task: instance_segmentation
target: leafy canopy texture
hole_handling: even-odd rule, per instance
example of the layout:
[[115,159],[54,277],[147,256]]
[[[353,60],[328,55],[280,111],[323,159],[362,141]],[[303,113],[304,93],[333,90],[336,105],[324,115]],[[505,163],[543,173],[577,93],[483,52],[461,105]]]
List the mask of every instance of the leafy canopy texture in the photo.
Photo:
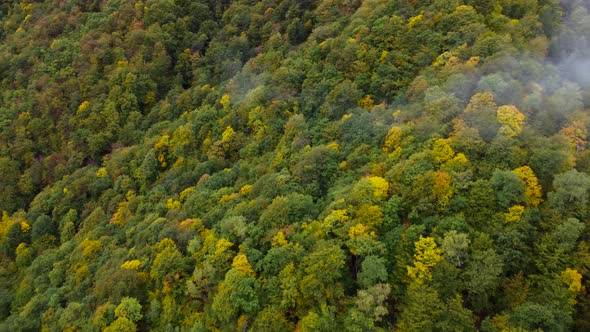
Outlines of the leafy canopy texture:
[[590,3],[586,0],[258,0],[13,0],[0,2],[0,331],[558,331],[590,331],[590,152],[588,148],[590,121]]

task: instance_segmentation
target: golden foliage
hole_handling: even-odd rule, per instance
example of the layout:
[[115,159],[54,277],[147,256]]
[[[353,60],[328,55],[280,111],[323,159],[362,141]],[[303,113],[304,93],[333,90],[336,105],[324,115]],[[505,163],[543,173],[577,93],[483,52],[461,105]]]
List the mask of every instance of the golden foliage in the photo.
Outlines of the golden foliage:
[[239,193],[244,196],[249,194],[252,191],[253,187],[252,185],[246,184],[240,188]]
[[494,97],[492,93],[488,92],[484,92],[482,93],[478,93],[473,95],[464,111],[466,113],[474,113],[482,111],[497,111],[497,106],[494,101]]
[[562,277],[562,281],[567,285],[568,285],[568,290],[573,293],[576,294],[581,292],[582,290],[582,283],[581,285],[582,276],[579,272],[574,269],[566,268],[566,270],[562,272],[561,277]]
[[226,112],[229,111],[230,101],[231,103],[230,98],[228,94],[225,94],[221,97],[220,102],[220,103]]
[[525,116],[520,112],[516,106],[510,105],[505,105],[499,107],[497,111],[497,120],[502,126],[499,132],[509,137],[514,137],[520,134],[525,124]]
[[179,197],[181,201],[183,201],[196,189],[193,185],[193,187],[189,187],[180,192]]
[[238,197],[239,194],[237,193],[232,193],[230,194],[221,195],[223,196],[220,199],[220,203],[224,203],[229,202],[233,200]]
[[330,229],[336,224],[342,224],[346,223],[349,219],[348,215],[348,211],[344,209],[340,209],[342,210],[332,210],[330,214],[326,217],[324,219],[322,225],[325,228]]
[[369,234],[368,227],[361,223],[358,224],[349,228],[348,235],[350,239],[356,239],[360,237],[372,237],[371,235],[375,236],[374,232],[370,233]]
[[30,225],[24,220],[21,220],[20,222],[20,226],[21,232],[26,233],[28,233],[31,229]]
[[422,283],[432,278],[431,268],[438,264],[442,259],[442,250],[437,247],[433,237],[424,237],[420,236],[419,240],[415,243],[414,266],[407,266],[407,272],[409,277],[419,283]]
[[106,168],[105,167],[101,167],[101,169],[100,167],[96,173],[96,177],[97,177],[101,178],[106,176],[108,173]]
[[221,255],[222,254],[227,251],[227,249],[231,248],[233,245],[233,243],[223,238],[218,240],[215,246],[215,250],[214,255],[217,256]]
[[513,222],[520,222],[521,218],[524,213],[525,209],[522,205],[518,205],[510,207],[508,213],[504,213],[504,220],[506,223]]
[[578,120],[574,120],[569,126],[562,129],[561,132],[567,139],[573,149],[576,150],[584,148],[587,143],[586,139],[588,134],[587,129],[583,121]]
[[412,17],[409,20],[407,26],[410,30],[414,27],[419,23],[423,21],[424,17],[423,18],[423,14],[419,14],[419,15]]
[[157,159],[162,167],[166,167],[168,164],[167,159],[167,155],[170,144],[170,139],[169,135],[162,135],[159,140],[155,143],[154,148],[157,154]]
[[449,174],[443,171],[436,171],[433,176],[433,192],[436,199],[438,203],[440,208],[443,209],[447,207],[449,203],[450,199],[454,193],[454,189],[452,185],[452,180]]
[[447,171],[454,171],[459,172],[464,170],[468,166],[469,162],[466,156],[462,153],[457,153],[454,158],[451,159],[444,163],[441,167],[442,170]]
[[176,200],[172,198],[169,198],[166,203],[166,208],[169,210],[174,209],[178,209],[182,206],[181,205],[180,201]]
[[527,204],[533,207],[538,206],[542,201],[542,187],[538,184],[538,180],[533,171],[529,166],[522,166],[512,171],[518,175],[525,189],[525,193]]
[[79,106],[77,110],[78,115],[79,114],[83,112],[88,108],[90,104],[89,101],[83,101]]
[[124,202],[119,203],[118,207],[116,211],[111,218],[110,221],[111,224],[114,224],[120,227],[123,227],[131,216],[131,212],[128,206],[130,202],[126,201],[122,201]]
[[385,198],[388,194],[389,187],[389,183],[384,178],[376,176],[372,176],[368,178],[373,187],[373,193],[374,197],[379,198]]
[[123,269],[130,270],[138,270],[139,266],[141,265],[141,261],[136,259],[134,260],[125,261],[120,267]]
[[275,247],[283,247],[288,245],[288,241],[286,240],[285,235],[282,231],[278,231],[276,235],[273,237],[272,241],[272,245]]
[[247,258],[247,256],[243,254],[239,254],[234,257],[232,264],[232,267],[238,271],[243,275],[249,277],[255,277],[255,273]]
[[402,136],[403,132],[401,127],[399,127],[395,126],[395,127],[390,128],[387,135],[384,143],[383,148],[384,153],[390,153],[394,152],[399,149],[401,150],[401,146]]
[[368,95],[358,100],[358,106],[367,110],[372,110],[374,106],[374,101],[371,97],[371,96]]
[[441,164],[446,162],[452,159],[455,155],[454,151],[450,145],[447,139],[437,139],[433,145],[432,153],[434,160],[437,164]]
[[234,129],[230,126],[227,126],[223,133],[222,134],[222,141],[226,143],[229,143],[233,137],[234,137],[235,133]]
[[383,221],[383,213],[380,207],[376,205],[363,204],[359,206],[355,212],[355,220],[360,221],[370,227],[381,225]]
[[96,240],[91,240],[85,239],[80,245],[81,250],[82,248],[82,253],[84,257],[88,258],[95,255],[102,247],[102,243],[100,241]]
[[6,211],[2,211],[2,219],[0,223],[0,240],[4,238],[9,229],[11,228],[15,221],[11,219]]
[[337,152],[339,152],[340,148],[339,144],[336,142],[330,142],[332,143],[328,143],[326,146],[331,149]]

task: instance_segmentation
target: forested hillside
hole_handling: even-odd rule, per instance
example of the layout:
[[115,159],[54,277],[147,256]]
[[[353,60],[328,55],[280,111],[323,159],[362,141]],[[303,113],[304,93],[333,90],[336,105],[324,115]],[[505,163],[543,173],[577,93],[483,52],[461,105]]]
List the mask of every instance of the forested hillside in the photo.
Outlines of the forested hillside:
[[8,0],[0,2],[0,295],[0,331],[581,331],[590,331],[590,185],[590,3],[586,0],[143,0]]

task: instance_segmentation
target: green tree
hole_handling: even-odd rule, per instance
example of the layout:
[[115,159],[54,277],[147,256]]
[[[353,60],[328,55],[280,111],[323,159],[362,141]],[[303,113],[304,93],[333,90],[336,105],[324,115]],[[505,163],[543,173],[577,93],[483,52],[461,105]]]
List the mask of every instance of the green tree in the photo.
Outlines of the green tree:
[[139,302],[134,298],[129,297],[125,297],[121,299],[121,303],[115,308],[115,316],[120,317],[126,318],[134,322],[141,320],[143,316],[141,313],[142,308]]
[[396,326],[401,331],[426,331],[433,330],[435,322],[439,320],[441,314],[443,313],[444,305],[440,299],[437,292],[429,286],[413,282],[408,287],[406,296],[404,297],[404,301],[400,306],[400,312]]
[[475,311],[482,311],[489,307],[489,302],[500,283],[503,269],[503,262],[501,257],[492,249],[474,251],[467,263],[466,269],[464,273],[466,290],[469,292],[469,298]]
[[0,211],[14,212],[22,204],[19,197],[17,187],[19,173],[19,163],[16,161],[2,156],[0,159],[0,171],[3,175],[0,181]]
[[445,259],[457,266],[461,267],[464,261],[467,256],[467,250],[470,243],[471,242],[467,234],[459,233],[455,230],[451,230],[445,234],[441,247]]
[[507,209],[512,206],[517,204],[523,202],[525,189],[518,175],[512,172],[496,170],[491,177],[490,181],[496,193],[496,199],[500,207]]

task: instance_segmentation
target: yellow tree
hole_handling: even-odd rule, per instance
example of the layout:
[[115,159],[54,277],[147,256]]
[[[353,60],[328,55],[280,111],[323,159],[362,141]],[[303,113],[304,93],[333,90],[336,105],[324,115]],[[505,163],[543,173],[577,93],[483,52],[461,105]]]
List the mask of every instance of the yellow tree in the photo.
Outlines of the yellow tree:
[[586,138],[588,134],[587,129],[583,121],[578,120],[574,120],[569,126],[562,129],[562,133],[568,140],[573,148],[576,150],[582,149],[587,143]]
[[566,268],[566,270],[562,272],[561,277],[562,275],[562,281],[566,284],[568,285],[568,290],[573,293],[577,293],[581,292],[582,288],[581,282],[582,278],[582,275],[574,269]]
[[469,163],[469,162],[466,156],[462,153],[457,153],[454,157],[446,162],[442,165],[441,164],[441,169],[445,171],[452,171],[459,172],[465,170]]
[[577,153],[585,149],[587,143],[587,139],[588,132],[586,126],[583,121],[578,120],[574,120],[569,126],[562,129],[561,132],[568,142],[570,146],[570,151],[573,161],[575,162],[577,155]]
[[533,171],[529,166],[522,166],[512,171],[519,176],[520,180],[523,185],[525,189],[526,202],[530,206],[535,207],[539,205],[542,201],[542,187],[538,184],[538,180]]
[[455,156],[455,152],[449,144],[448,139],[438,139],[433,143],[432,153],[434,160],[437,164],[441,164],[446,162],[450,160]]
[[124,202],[120,202],[116,211],[111,218],[110,221],[111,224],[114,224],[120,227],[123,227],[131,216],[131,211],[128,206],[130,202],[126,201],[122,201]]
[[572,298],[571,300],[574,304],[576,302],[575,299],[576,296],[583,291],[583,287],[581,282],[582,280],[582,275],[578,271],[574,269],[566,268],[561,274],[561,278],[563,282],[568,286],[568,289]]
[[500,133],[510,137],[514,137],[521,133],[523,128],[525,124],[525,116],[520,112],[516,106],[510,105],[505,105],[499,107],[497,111],[497,120],[502,126],[500,129]]
[[154,148],[157,153],[157,158],[160,163],[161,167],[166,167],[168,164],[168,157],[170,146],[170,136],[168,135],[164,135],[160,137],[160,139],[154,144]]
[[449,174],[443,171],[439,171],[435,172],[433,176],[433,192],[436,199],[440,208],[443,209],[447,207],[450,199],[453,195],[454,191],[452,184],[452,180]]
[[234,137],[235,133],[234,129],[230,126],[227,126],[223,133],[222,134],[222,141],[226,143],[229,143],[233,137]]
[[229,112],[230,108],[230,105],[231,101],[229,95],[225,94],[224,94],[219,101],[223,108],[226,112]]
[[368,179],[372,185],[373,189],[373,193],[374,197],[380,199],[385,198],[388,194],[389,187],[389,183],[383,178],[376,176],[372,176],[368,178]]
[[403,132],[401,127],[394,126],[389,130],[384,143],[383,148],[384,153],[388,153],[392,156],[396,156],[401,154],[402,150],[401,146],[402,136]]
[[520,221],[524,213],[525,209],[522,205],[518,205],[510,207],[508,213],[504,213],[504,220],[506,223],[515,222],[515,223]]
[[247,258],[247,256],[243,254],[239,254],[234,257],[232,264],[232,267],[242,274],[243,276],[250,277],[255,277],[255,273]]
[[482,93],[478,93],[472,96],[469,103],[463,112],[467,113],[488,112],[493,112],[497,109],[497,105],[495,104],[493,94],[489,92],[484,92]]
[[442,250],[437,247],[436,243],[432,237],[424,237],[420,236],[419,240],[415,243],[414,266],[407,266],[408,277],[420,284],[432,278],[431,268],[438,264],[442,259]]

